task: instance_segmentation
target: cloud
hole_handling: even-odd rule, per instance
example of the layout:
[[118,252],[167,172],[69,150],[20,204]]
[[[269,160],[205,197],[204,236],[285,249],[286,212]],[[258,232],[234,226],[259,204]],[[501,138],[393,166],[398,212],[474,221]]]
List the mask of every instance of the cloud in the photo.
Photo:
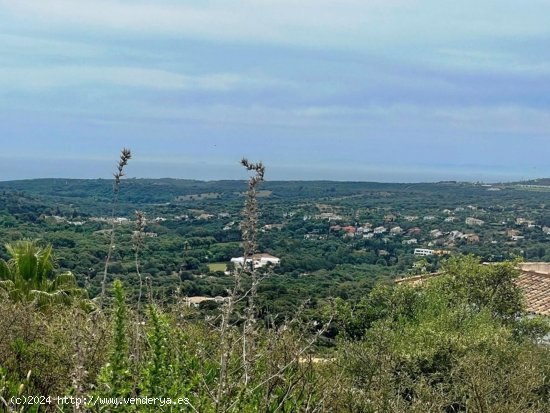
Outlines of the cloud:
[[450,4],[439,0],[267,0],[156,1],[76,0],[0,0],[0,5],[13,16],[36,21],[50,27],[52,23],[74,28],[95,28],[138,33],[163,34],[211,39],[253,42],[264,41],[288,44],[304,44],[322,47],[332,47],[383,51],[386,46],[395,44],[422,47],[429,44],[444,44],[461,38],[548,35],[550,30],[545,17],[550,11],[549,3],[542,0],[533,0],[518,7],[516,2],[504,0],[487,0],[483,2],[467,0]]
[[16,2],[1,0],[0,5],[14,13],[42,19],[55,19],[58,23],[75,24],[86,24],[117,29],[155,30],[162,32],[230,34],[241,33],[250,30],[267,33],[277,27],[297,25],[321,28],[322,27],[348,28],[363,23],[365,17],[373,17],[378,14],[386,14],[388,10],[398,10],[416,2],[409,0],[372,0],[368,1],[352,0],[302,0],[298,2],[291,0],[237,0],[233,1],[213,0],[205,2],[187,1],[152,1],[82,0],[20,0]]
[[239,75],[222,73],[218,74],[188,75],[163,70],[135,67],[91,66],[52,66],[36,68],[24,67],[8,67],[0,68],[0,85],[5,89],[10,89],[31,91],[64,88],[71,88],[77,86],[93,85],[112,86],[172,91],[186,91],[195,90],[224,92],[239,88],[269,84],[270,79],[263,79],[245,78]]
[[[207,1],[163,0],[154,1],[132,0],[0,0],[5,27],[68,38],[74,36],[89,36],[116,41],[122,37],[151,40],[169,38],[173,40],[198,39],[214,42],[279,45],[297,47],[311,47],[322,50],[342,50],[388,58],[396,62],[443,70],[534,75],[548,75],[550,70],[548,63],[549,54],[544,49],[550,38],[550,29],[546,17],[550,12],[550,3],[546,0],[532,0],[518,7],[516,1],[506,0],[464,1],[452,3],[433,0],[212,0]],[[526,54],[520,45],[508,51],[509,43],[523,41],[538,45],[539,52]]]
[[202,124],[212,127],[220,125],[238,127],[270,128],[283,127],[302,131],[302,138],[321,137],[339,132],[346,139],[353,139],[359,136],[395,137],[399,140],[416,140],[424,142],[445,141],[452,141],[459,135],[473,142],[487,136],[517,137],[542,138],[547,139],[550,128],[550,112],[544,108],[529,107],[514,105],[494,105],[480,106],[392,104],[385,105],[377,104],[358,106],[327,105],[323,106],[268,106],[264,104],[238,105],[227,105],[220,104],[179,106],[171,107],[147,104],[142,102],[127,102],[129,115],[120,115],[119,119],[123,118],[130,122],[154,122],[163,121]]
[[447,108],[433,108],[432,112],[435,119],[439,120],[451,128],[459,128],[464,132],[490,132],[504,136],[516,136],[520,135],[541,136],[548,138],[550,127],[550,112],[545,108],[539,108],[511,105],[499,105],[486,107],[482,106]]
[[49,58],[53,57],[60,58],[97,58],[105,54],[105,49],[97,45],[86,44],[82,42],[57,39],[51,39],[34,36],[30,36],[7,34],[0,34],[0,50],[3,52],[1,58],[4,60],[27,59],[31,58],[35,62],[37,58]]
[[500,74],[522,76],[550,76],[550,64],[546,59],[544,53],[528,56],[531,58],[527,60],[520,49],[504,51],[492,50],[460,49],[442,49],[429,56],[424,56],[420,57],[419,61],[441,70],[468,72],[474,74]]

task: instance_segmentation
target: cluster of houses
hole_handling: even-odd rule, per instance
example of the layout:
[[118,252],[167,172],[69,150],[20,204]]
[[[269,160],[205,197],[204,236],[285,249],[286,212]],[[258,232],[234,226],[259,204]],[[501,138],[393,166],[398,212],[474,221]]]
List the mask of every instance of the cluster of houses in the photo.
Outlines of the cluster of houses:
[[[405,230],[400,226],[395,224],[399,214],[386,214],[383,218],[384,224],[375,226],[370,223],[347,225],[340,224],[346,220],[340,215],[334,212],[323,212],[315,216],[316,219],[327,220],[332,223],[329,228],[329,232],[336,233],[342,233],[342,237],[354,237],[373,238],[378,235],[391,236],[402,236],[406,238],[401,241],[405,245],[413,245],[419,243],[419,236],[422,232],[426,234],[422,242],[428,242],[428,246],[441,245],[452,247],[456,241],[463,240],[469,243],[476,243],[480,241],[479,231],[474,228],[488,226],[484,219],[474,216],[465,216],[471,210],[476,215],[483,215],[487,212],[474,205],[469,205],[465,207],[457,207],[453,210],[444,208],[441,212],[444,216],[442,220],[443,224],[456,223],[461,220],[457,214],[466,212],[462,217],[464,227],[459,230],[454,230],[445,232],[437,228],[424,231],[417,226]],[[550,235],[550,226],[536,226],[535,221],[521,217],[516,217],[512,225],[530,228],[540,228],[544,234]],[[438,216],[429,214],[424,216],[412,215],[404,215],[400,218],[409,223],[420,221],[427,223],[438,220]],[[500,233],[507,235],[509,241],[520,241],[525,238],[517,228],[509,228]],[[510,221],[510,220],[488,225],[489,227],[496,225],[506,227]],[[305,239],[322,239],[312,234],[306,234]]]
[[446,250],[435,250],[423,248],[415,248],[414,253],[414,255],[418,256],[422,256],[443,255],[447,255],[451,253],[450,251]]
[[[412,248],[416,256],[424,256],[444,254],[459,242],[480,243],[480,237],[485,235],[485,227],[493,233],[492,243],[502,242],[503,236],[510,242],[520,242],[526,237],[521,228],[532,229],[539,228],[545,235],[550,235],[550,227],[537,225],[534,220],[522,217],[507,218],[502,222],[486,224],[487,212],[473,205],[451,209],[444,209],[439,212],[425,215],[402,215],[398,213],[388,213],[380,218],[379,226],[368,222],[345,225],[346,220],[350,221],[350,217],[345,217],[337,207],[326,205],[316,214],[304,215],[304,220],[314,219],[328,221],[328,230],[315,229],[303,236],[305,240],[318,241],[326,241],[331,234],[348,238],[360,237],[366,239],[380,238],[387,242],[392,239]],[[235,220],[230,221],[231,214],[224,212],[214,214],[199,210],[189,210],[187,214],[183,214],[168,218],[159,216],[149,221],[159,224],[169,220],[186,221],[192,219],[200,221],[208,221],[216,218],[225,220],[223,231],[239,229],[239,222]],[[132,222],[128,217],[90,217],[87,221],[111,224],[126,225]],[[279,259],[268,254],[259,254],[251,259],[254,267],[258,268],[270,263],[277,266]],[[52,216],[55,222],[73,225],[84,225],[86,220],[70,221],[64,217]],[[259,229],[263,232],[283,229],[284,223],[268,223]],[[285,211],[283,217],[289,219],[301,213],[298,211]],[[230,260],[236,264],[242,265],[243,256]],[[145,236],[154,238],[159,235],[154,232],[146,232]],[[450,230],[450,223],[454,226],[462,223],[462,228]],[[494,234],[501,234],[498,238],[494,239]],[[355,214],[355,220],[360,215]],[[495,232],[497,226],[501,227]]]
[[[387,234],[391,236],[409,236],[412,237],[402,240],[402,245],[412,245],[418,243],[418,238],[413,237],[420,235],[423,230],[419,227],[413,227],[405,230],[399,226],[388,227],[384,226],[379,226],[372,228],[372,224],[367,223],[362,226],[348,226],[334,225],[330,226],[330,232],[344,232],[344,237],[361,237],[369,239],[373,238],[377,235]],[[444,245],[451,246],[453,242],[458,240],[463,239],[471,243],[479,242],[479,235],[472,233],[466,233],[456,230],[445,233],[439,229],[433,229],[428,232],[429,246],[436,245]],[[311,239],[313,234],[307,234],[304,238]],[[470,224],[471,225],[483,225],[478,223]],[[446,240],[441,239],[447,236]]]
[[[65,224],[77,226],[81,226],[89,222],[101,223],[111,225],[128,225],[133,223],[133,221],[126,217],[90,217],[86,219],[82,219],[73,221],[65,217],[54,215],[50,216],[43,216],[44,219],[50,219],[59,224]],[[160,224],[170,220],[181,221],[187,221],[191,219],[195,219],[201,221],[205,221],[215,219],[216,215],[200,211],[196,211],[191,217],[189,214],[183,214],[177,215],[172,218],[163,217],[159,216],[152,219],[148,219],[149,222]],[[230,213],[225,212],[217,214],[218,219],[225,219],[230,217]],[[228,230],[232,229],[237,223],[233,221],[226,225],[223,229]],[[159,234],[152,232],[148,232],[144,234],[149,237],[157,237]],[[107,230],[100,230],[95,233],[100,233],[107,232]],[[274,228],[277,224],[273,224]]]

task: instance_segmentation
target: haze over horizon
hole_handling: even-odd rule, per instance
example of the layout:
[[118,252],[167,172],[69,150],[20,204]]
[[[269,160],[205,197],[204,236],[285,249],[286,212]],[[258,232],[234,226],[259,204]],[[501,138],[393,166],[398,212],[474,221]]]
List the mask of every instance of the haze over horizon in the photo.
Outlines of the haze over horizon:
[[109,178],[121,147],[130,147],[135,155],[128,168],[128,176],[200,179],[241,179],[246,175],[237,164],[242,155],[267,164],[269,180],[308,180],[315,179],[394,182],[457,180],[497,182],[550,176],[550,48],[549,1],[535,0],[527,3],[488,0],[481,3],[468,0],[452,4],[430,0],[306,0],[298,2],[286,0],[185,1],[73,0],[0,0],[0,180],[48,177],[81,178]]

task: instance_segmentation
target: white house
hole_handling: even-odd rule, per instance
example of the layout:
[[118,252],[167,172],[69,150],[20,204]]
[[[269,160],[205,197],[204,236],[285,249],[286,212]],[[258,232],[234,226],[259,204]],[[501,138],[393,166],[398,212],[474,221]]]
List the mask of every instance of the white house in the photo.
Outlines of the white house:
[[[261,254],[256,254],[251,257],[247,259],[247,263],[253,262],[254,268],[258,268],[263,267],[268,264],[277,265],[280,263],[280,258],[271,255],[269,254],[263,253]],[[244,261],[244,257],[239,257],[235,258],[231,258],[231,262],[235,263],[237,265],[243,266]]]
[[209,301],[213,301],[217,303],[221,303],[225,301],[227,299],[226,298],[219,296],[214,297],[198,296],[194,296],[192,297],[188,297],[184,298],[184,301],[188,307],[198,307],[201,303]]
[[393,235],[398,235],[402,233],[403,231],[401,227],[397,226],[392,228],[391,227],[390,233]]
[[434,250],[421,248],[416,248],[414,251],[414,255],[423,256],[430,256],[434,254]]
[[460,239],[464,237],[464,235],[461,231],[455,230],[454,230],[450,232],[449,237],[450,240],[455,240]]

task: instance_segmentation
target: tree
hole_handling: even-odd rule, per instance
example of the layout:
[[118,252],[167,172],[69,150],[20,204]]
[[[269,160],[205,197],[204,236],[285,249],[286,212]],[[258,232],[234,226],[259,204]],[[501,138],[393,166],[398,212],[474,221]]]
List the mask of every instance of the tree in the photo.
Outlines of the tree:
[[55,264],[52,246],[40,247],[33,241],[24,240],[4,246],[11,258],[7,261],[0,259],[0,289],[6,291],[9,298],[14,301],[23,302],[36,302],[40,307],[55,304],[69,304],[76,298],[85,298],[87,294],[86,290],[77,287],[75,276],[70,272],[54,275]]
[[488,265],[481,264],[479,258],[472,256],[454,257],[448,260],[443,266],[443,270],[447,276],[445,279],[440,279],[441,283],[440,287],[452,303],[465,302],[476,310],[487,309],[497,318],[513,321],[517,319],[524,309],[521,289],[514,283],[520,271],[515,268],[517,262],[507,262]]
[[343,375],[339,382],[340,393],[330,399],[341,401],[351,411],[424,412],[428,411],[459,412],[517,411],[534,413],[549,410],[548,383],[547,375],[550,352],[538,342],[548,332],[549,322],[544,319],[525,319],[521,304],[521,292],[513,281],[517,275],[515,263],[481,264],[478,258],[469,256],[449,259],[444,267],[445,275],[434,277],[421,285],[413,286],[404,284],[376,288],[363,300],[354,307],[338,301],[339,320],[345,335],[353,340],[341,340],[337,350],[338,360],[336,366]]

